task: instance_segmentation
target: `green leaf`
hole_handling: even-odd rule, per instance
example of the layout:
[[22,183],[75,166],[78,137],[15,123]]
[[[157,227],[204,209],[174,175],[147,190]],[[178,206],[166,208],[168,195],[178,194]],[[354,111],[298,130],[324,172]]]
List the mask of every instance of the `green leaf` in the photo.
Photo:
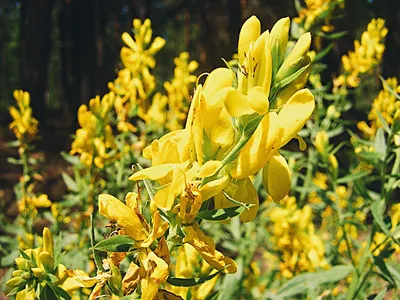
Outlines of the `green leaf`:
[[347,175],[343,177],[338,179],[337,182],[339,184],[351,182],[362,178],[370,174],[372,172],[369,170],[365,171],[363,171],[356,173]]
[[224,191],[222,191],[222,192],[227,199],[233,203],[239,206],[243,207],[247,210],[251,207],[255,205],[253,204],[247,204],[239,201],[233,198],[228,194]]
[[47,284],[42,288],[42,289],[40,293],[39,299],[44,300],[50,300],[59,299],[52,288]]
[[233,207],[229,208],[212,210],[201,211],[196,215],[199,217],[206,220],[213,221],[217,221],[226,220],[234,217],[238,215],[239,215],[247,209],[243,206],[237,206]]
[[[374,300],[380,300],[384,299],[384,295],[385,295],[387,290],[386,288],[384,289],[377,294],[373,299]],[[370,299],[370,297],[367,298]]]
[[77,192],[79,191],[77,183],[70,177],[67,173],[63,172],[62,175],[64,181],[66,185],[70,191]]
[[387,147],[384,132],[382,128],[378,128],[378,129],[375,136],[374,144],[375,152],[379,154],[381,160],[383,160],[385,158]]
[[319,31],[315,33],[317,34],[316,35],[323,37],[327,39],[337,39],[346,35],[347,33],[347,31],[343,31],[329,34],[324,33],[324,32]]
[[71,155],[63,151],[60,153],[63,158],[68,162],[73,165],[77,165],[81,163],[79,157],[77,156]]
[[331,282],[336,282],[342,279],[348,275],[352,271],[353,267],[350,265],[337,265],[326,271],[317,272],[313,273],[309,273],[301,274],[295,277],[282,286],[278,291],[277,295],[281,297],[287,297],[303,293],[310,289],[314,289],[320,285]]
[[116,235],[118,236],[113,236],[101,241],[94,246],[93,249],[101,251],[120,252],[128,252],[135,243],[135,240],[130,237],[127,235]]
[[102,260],[97,250],[94,249],[95,245],[95,240],[94,221],[94,217],[93,212],[90,216],[91,228],[91,232],[90,239],[94,261],[98,270],[104,271],[104,269],[102,265]]
[[224,271],[225,268],[218,271],[217,272],[207,276],[198,278],[183,278],[169,277],[166,282],[174,286],[185,287],[190,287],[198,285],[203,283],[212,279]]
[[[58,286],[57,286],[53,284],[49,284],[49,286],[53,291],[55,294],[62,297],[62,299],[64,299],[68,300],[72,299],[70,295],[63,289]],[[50,298],[48,299],[52,299],[54,298]],[[59,298],[58,296],[57,298]],[[42,299],[41,297],[40,299]]]
[[21,165],[23,164],[21,159],[17,159],[12,157],[7,157],[7,162],[11,164],[17,165]]
[[375,200],[371,206],[371,211],[374,219],[377,224],[382,231],[388,236],[392,236],[386,225],[384,221],[384,215],[386,207],[385,202],[386,201],[380,200],[376,201]]

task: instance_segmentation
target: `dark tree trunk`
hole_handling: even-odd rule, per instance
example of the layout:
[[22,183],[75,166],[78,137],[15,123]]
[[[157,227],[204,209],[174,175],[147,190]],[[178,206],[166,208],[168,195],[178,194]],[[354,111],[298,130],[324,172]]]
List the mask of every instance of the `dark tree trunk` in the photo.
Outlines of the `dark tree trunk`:
[[99,75],[98,70],[102,60],[102,53],[103,47],[102,40],[97,38],[99,33],[98,24],[98,5],[97,0],[86,0],[84,1],[76,0],[64,1],[60,17],[60,36],[63,46],[61,50],[63,77],[63,85],[64,93],[72,115],[76,117],[77,110],[81,104],[87,103],[89,99],[95,96]]
[[27,91],[31,94],[31,105],[35,116],[39,121],[42,128],[45,124],[46,119],[45,108],[45,102],[48,79],[48,66],[50,54],[51,42],[51,16],[53,0],[22,0],[21,5],[21,88]]

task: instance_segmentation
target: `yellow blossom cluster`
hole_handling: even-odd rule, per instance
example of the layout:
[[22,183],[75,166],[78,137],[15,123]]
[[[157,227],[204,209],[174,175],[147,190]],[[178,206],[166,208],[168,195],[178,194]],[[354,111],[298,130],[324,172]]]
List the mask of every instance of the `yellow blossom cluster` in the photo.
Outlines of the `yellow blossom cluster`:
[[32,115],[32,110],[30,106],[30,94],[21,90],[14,90],[14,97],[17,103],[18,107],[11,106],[9,110],[10,114],[13,120],[8,127],[13,131],[17,138],[21,143],[25,143],[25,141],[34,138],[37,133],[38,122]]
[[187,114],[191,99],[190,90],[197,78],[197,76],[190,74],[198,68],[198,63],[193,60],[189,62],[189,52],[182,52],[179,56],[174,59],[175,66],[174,73],[174,77],[171,82],[165,82],[164,85],[167,95],[163,95],[160,93],[156,93],[153,97],[151,105],[145,114],[142,110],[139,111],[139,115],[146,123],[148,130],[156,131],[157,129],[164,128],[170,131],[181,129],[183,127]]
[[154,56],[165,44],[165,40],[160,37],[156,37],[153,41],[153,33],[151,27],[151,21],[147,18],[143,23],[138,19],[134,19],[133,24],[133,37],[125,31],[122,35],[122,39],[126,45],[121,50],[121,58],[124,68],[118,72],[118,76],[115,81],[109,83],[109,89],[116,94],[118,99],[115,103],[115,108],[119,122],[121,122],[118,127],[119,130],[124,132],[129,130],[134,131],[134,127],[126,120],[137,114],[139,107],[144,115],[147,111],[150,104],[150,97],[154,90],[156,85],[155,76],[149,71],[154,68],[156,63]]
[[167,92],[168,98],[168,104],[167,123],[166,125],[167,129],[171,131],[180,129],[183,127],[187,114],[190,102],[191,89],[197,78],[196,76],[191,74],[193,72],[198,68],[198,63],[193,60],[189,62],[189,52],[182,52],[179,56],[174,59],[175,66],[174,73],[174,77],[171,82],[165,82],[164,87]]
[[[383,128],[383,125],[378,115],[378,111],[379,112],[388,125],[391,126],[395,120],[400,120],[400,102],[399,98],[400,90],[400,86],[398,83],[397,78],[388,78],[383,85],[383,88],[375,99],[372,104],[372,108],[368,116],[368,120],[370,121],[370,126],[364,121],[359,122],[357,125],[358,127],[366,136],[371,137],[375,136],[376,132],[378,128]],[[398,144],[400,144],[400,136],[398,135],[394,137]]]
[[385,49],[384,40],[389,30],[385,26],[385,21],[382,19],[374,19],[368,24],[366,32],[365,30],[361,37],[361,41],[356,40],[354,43],[354,51],[349,51],[348,55],[344,55],[342,58],[343,69],[344,73],[334,80],[334,86],[337,88],[343,86],[353,88],[358,87],[360,83],[360,75],[367,74],[371,72],[377,66],[378,66],[381,60]]
[[312,221],[312,208],[306,204],[303,208],[298,208],[294,197],[287,197],[281,201],[281,205],[271,208],[268,212],[268,216],[271,222],[270,229],[273,248],[272,251],[281,257],[279,267],[283,277],[290,278],[296,274],[309,271],[312,272],[320,268],[328,268],[329,265],[325,258],[325,251],[323,243],[320,237],[316,234],[314,225]]
[[[378,256],[384,249],[392,248],[395,252],[395,253],[400,254],[400,245],[393,243],[391,239],[387,238],[387,235],[381,232],[376,232],[372,243],[370,248],[374,256]],[[400,224],[400,203],[392,205],[389,211],[390,221],[391,219],[391,225],[390,232],[394,234],[397,226]]]
[[13,271],[11,279],[7,281],[6,285],[12,292],[8,295],[16,294],[16,300],[32,300],[37,299],[36,292],[39,291],[41,296],[47,293],[42,290],[56,288],[65,288],[69,283],[68,276],[66,272],[66,267],[62,264],[57,264],[54,252],[54,246],[52,234],[46,226],[43,231],[42,247],[21,251],[21,255],[15,259],[15,262],[17,269]]
[[[198,278],[210,275],[216,272],[203,260],[194,247],[189,244],[183,244],[178,250],[175,266],[175,277],[182,278]],[[204,283],[190,288],[186,287],[172,286],[174,285],[167,286],[167,290],[169,290],[176,295],[180,296],[182,299],[186,299],[190,289],[191,299],[198,300],[205,299],[211,292],[217,281],[219,276],[217,275],[210,280]]]
[[[241,221],[246,222],[253,220],[257,215],[259,203],[258,194],[250,178],[262,170],[263,182],[270,196],[277,202],[289,193],[291,176],[287,162],[277,151],[295,137],[299,140],[302,149],[305,143],[297,134],[311,116],[315,106],[314,97],[308,89],[303,89],[311,69],[311,59],[308,53],[312,39],[309,33],[303,34],[288,54],[287,49],[290,23],[289,18],[283,18],[269,31],[262,32],[259,20],[253,16],[245,22],[240,32],[238,50],[239,64],[237,74],[228,68],[217,68],[209,74],[203,85],[198,84],[189,108],[185,127],[166,134],[144,149],[143,156],[151,160],[152,167],[139,170],[128,179],[136,181],[144,180],[150,201],[141,201],[142,193],[128,192],[124,203],[112,196],[104,194],[99,196],[99,212],[119,228],[113,234],[129,236],[134,242],[135,257],[122,281],[120,296],[129,294],[139,289],[142,299],[152,299],[159,293],[163,293],[161,286],[169,277],[170,254],[165,239],[166,230],[177,232],[175,238],[184,247],[187,256],[188,249],[195,250],[208,266],[208,270],[215,269],[219,272],[234,273],[238,269],[235,261],[217,250],[213,239],[203,232],[198,221],[199,212],[206,214],[210,210],[203,205],[207,200],[216,208],[234,212],[239,207],[246,208],[239,211]],[[185,62],[177,61],[176,82],[170,83],[171,87],[183,81],[189,83],[195,81],[188,72],[197,65],[188,63],[184,54]],[[92,295],[97,295],[106,282],[112,280],[116,268],[111,267],[109,272],[99,274]],[[110,253],[107,264],[117,266],[124,256]],[[186,75],[179,74],[184,66],[187,70]],[[78,282],[79,274],[71,273]],[[181,89],[182,95],[189,92]],[[319,257],[320,249],[314,253]],[[177,266],[179,274],[182,266]],[[313,251],[310,258],[314,259]]]
[[89,107],[85,105],[81,105],[78,111],[78,122],[81,127],[76,132],[75,138],[71,146],[70,154],[79,153],[81,162],[88,167],[92,166],[93,162],[98,168],[103,168],[106,162],[115,159],[115,151],[113,151],[116,147],[115,140],[110,123],[111,122],[108,115],[113,106],[115,95],[112,91],[104,96],[101,101],[99,95],[89,101]]
[[335,28],[329,23],[330,19],[329,15],[337,5],[340,5],[343,9],[344,5],[344,0],[305,0],[306,7],[302,8],[299,13],[299,17],[297,17],[293,20],[297,23],[302,24],[302,26],[306,31],[311,29],[315,24],[323,20],[325,24],[321,28],[323,31],[328,32],[332,31]]

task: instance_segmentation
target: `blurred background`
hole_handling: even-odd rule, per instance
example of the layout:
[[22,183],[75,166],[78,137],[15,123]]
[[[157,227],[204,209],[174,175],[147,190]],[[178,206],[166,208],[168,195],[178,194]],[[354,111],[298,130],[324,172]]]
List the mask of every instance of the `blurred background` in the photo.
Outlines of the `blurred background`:
[[[34,115],[40,121],[42,144],[62,150],[68,149],[70,141],[67,136],[76,129],[76,113],[79,106],[98,94],[103,95],[107,90],[107,83],[115,78],[120,66],[119,52],[122,45],[121,34],[126,31],[131,32],[133,18],[151,18],[154,36],[160,36],[166,39],[166,46],[156,55],[157,65],[154,71],[156,78],[165,79],[171,76],[173,65],[173,58],[183,51],[189,51],[191,58],[199,62],[198,74],[222,65],[222,57],[228,60],[237,50],[238,33],[244,20],[253,14],[257,15],[265,29],[271,27],[282,16],[296,17],[295,0],[292,0],[110,0],[0,0],[0,111],[1,133],[5,134],[9,121],[8,108],[13,102],[13,90],[20,89],[26,90],[30,93]],[[336,75],[340,67],[340,57],[353,47],[353,40],[359,37],[371,18],[378,17],[384,18],[389,31],[386,42],[387,48],[384,59],[382,76],[399,76],[400,65],[392,62],[397,62],[400,48],[400,0],[348,0],[342,15],[333,22],[337,30],[350,32],[340,39],[327,59],[329,74]],[[59,134],[58,138],[54,136],[55,129]]]

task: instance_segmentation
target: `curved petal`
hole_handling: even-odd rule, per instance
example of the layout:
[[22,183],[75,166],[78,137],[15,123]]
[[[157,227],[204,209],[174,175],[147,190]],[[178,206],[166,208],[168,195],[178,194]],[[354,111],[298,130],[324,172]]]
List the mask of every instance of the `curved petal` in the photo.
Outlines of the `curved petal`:
[[270,157],[275,154],[278,149],[277,144],[280,139],[281,132],[279,126],[277,113],[272,112],[265,115],[250,139],[240,152],[236,163],[231,170],[232,177],[237,178],[244,178],[253,175],[265,165]]
[[250,106],[247,96],[243,94],[239,91],[232,88],[228,92],[227,96],[224,101],[225,107],[229,114],[233,117],[239,117],[246,114],[250,114],[254,113],[254,109]]
[[234,260],[230,258],[225,256],[220,252],[215,249],[215,244],[211,237],[206,236],[197,223],[193,223],[193,225],[187,226],[184,229],[186,235],[182,242],[188,243],[194,247],[201,255],[208,264],[219,270],[225,268],[224,273],[235,273],[237,270],[237,266]]
[[268,98],[263,89],[261,86],[257,86],[253,88],[249,92],[248,96],[248,100],[249,104],[254,111],[261,115],[263,115],[267,113],[268,112],[269,104]]
[[272,157],[267,164],[263,169],[263,183],[268,193],[272,198],[275,202],[279,201],[285,197],[289,192],[291,185],[291,176],[289,168],[287,163],[284,157],[280,155]]
[[118,223],[119,226],[123,227],[124,231],[130,236],[134,239],[138,241],[144,240],[148,235],[145,231],[145,229],[139,217],[127,206],[119,200],[111,195],[105,194],[101,194],[99,197],[99,213],[104,216],[113,221]]
[[280,147],[281,147],[288,143],[301,129],[305,125],[306,121],[310,118],[313,112],[315,106],[315,102],[313,94],[307,89],[302,89],[295,93],[282,108],[278,114],[278,120],[280,127],[284,129],[284,135]]
[[260,22],[257,17],[253,16],[252,16],[244,23],[242,27],[239,35],[238,52],[239,59],[239,63],[242,64],[245,58],[245,54],[248,50],[251,43],[252,42],[256,40],[260,35],[261,30],[261,26]]

